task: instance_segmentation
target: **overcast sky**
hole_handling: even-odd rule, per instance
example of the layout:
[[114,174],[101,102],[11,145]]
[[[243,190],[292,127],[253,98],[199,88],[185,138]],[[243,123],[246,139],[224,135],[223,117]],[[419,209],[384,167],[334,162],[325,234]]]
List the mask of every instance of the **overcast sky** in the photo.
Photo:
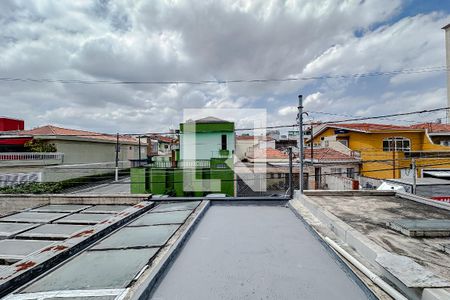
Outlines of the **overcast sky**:
[[[122,0],[18,1],[0,0],[0,77],[44,79],[104,80],[111,81],[149,81],[218,80],[302,77],[378,72],[445,66],[445,47],[443,26],[450,22],[450,3],[446,0],[377,0],[345,1],[341,0],[231,1],[174,1]],[[138,132],[161,131],[176,127],[181,120],[183,108],[267,108],[269,125],[295,122],[295,109],[298,94],[305,95],[306,110],[328,112],[340,115],[372,115],[446,106],[446,73],[441,71],[410,74],[273,83],[187,85],[183,84],[159,85],[80,84],[29,82],[0,82],[0,115],[24,119],[28,128],[49,124],[105,132]],[[430,122],[443,114],[427,114],[413,120]],[[311,113],[314,120],[328,120],[334,116]]]

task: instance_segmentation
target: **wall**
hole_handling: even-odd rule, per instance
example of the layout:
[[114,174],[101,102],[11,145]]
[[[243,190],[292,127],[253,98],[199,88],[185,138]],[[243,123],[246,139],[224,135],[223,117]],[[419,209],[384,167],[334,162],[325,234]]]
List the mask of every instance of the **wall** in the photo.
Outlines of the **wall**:
[[[399,151],[395,152],[395,158],[391,151],[383,151],[383,141],[385,138],[398,137],[404,137],[410,139],[411,145],[411,151],[450,151],[450,147],[432,144],[432,142],[424,131],[388,131],[381,133],[372,133],[352,132],[337,135],[337,138],[349,137],[349,149],[361,152],[361,159],[363,162],[361,170],[363,176],[381,179],[396,178],[400,178],[401,174],[400,168],[409,168],[411,163],[411,159],[405,157],[404,153]],[[450,168],[450,159],[428,158],[420,158],[416,160],[418,168],[418,172],[420,175],[420,170],[428,165],[436,165],[430,168]],[[322,133],[314,138],[314,143],[321,143],[321,137],[325,138],[335,136],[334,128],[329,128]],[[393,161],[395,159],[395,174],[393,170]]]
[[186,132],[180,135],[180,160],[191,160],[195,159],[200,160],[208,160],[213,157],[219,157],[219,151],[221,148],[221,137],[223,134],[227,136],[227,150],[229,150],[229,156],[230,158],[235,149],[235,137],[234,132],[208,132],[192,133]]
[[243,140],[239,139],[236,139],[236,148],[235,155],[241,160],[246,157],[246,153],[248,153],[249,148],[257,144],[259,140],[255,139],[251,139],[247,140],[248,139]]
[[[115,161],[116,154],[115,151],[116,143],[93,142],[83,141],[50,140],[49,142],[55,144],[58,152],[64,153],[64,164],[96,163],[103,162],[110,162]],[[120,144],[119,160],[138,159],[138,145],[128,145]],[[141,152],[145,147],[146,146],[141,146]]]

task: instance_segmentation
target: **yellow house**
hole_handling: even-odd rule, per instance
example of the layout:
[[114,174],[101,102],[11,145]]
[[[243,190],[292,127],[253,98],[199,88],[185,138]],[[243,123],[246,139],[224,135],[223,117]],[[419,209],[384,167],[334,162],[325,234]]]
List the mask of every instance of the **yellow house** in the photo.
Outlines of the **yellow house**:
[[410,127],[406,126],[391,125],[364,123],[350,123],[348,124],[328,124],[318,126],[313,134],[313,141],[314,145],[318,145],[351,151],[352,155],[361,159],[361,175],[367,177],[380,179],[397,178],[411,175],[412,160],[414,159],[416,163],[418,177],[420,177],[423,171],[433,169],[450,170],[450,147],[433,143],[428,129],[417,126]]

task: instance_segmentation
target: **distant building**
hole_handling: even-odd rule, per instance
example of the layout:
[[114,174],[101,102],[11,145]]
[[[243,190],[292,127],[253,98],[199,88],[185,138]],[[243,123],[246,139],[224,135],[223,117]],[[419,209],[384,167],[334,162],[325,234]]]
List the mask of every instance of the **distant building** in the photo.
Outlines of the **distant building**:
[[278,130],[270,130],[268,131],[267,131],[266,135],[271,138],[275,140],[279,140],[281,138],[280,131]]
[[445,146],[433,143],[433,140],[426,129],[406,126],[364,123],[350,123],[348,124],[326,124],[313,133],[314,144],[321,144],[325,147],[335,148],[339,151],[361,159],[361,175],[367,177],[379,179],[397,178],[408,177],[411,172],[412,157],[416,159],[417,173],[418,177],[426,170],[437,169],[450,170],[450,147]]
[[359,187],[358,181],[356,180],[360,171],[361,160],[359,158],[343,153],[331,148],[314,148],[311,154],[311,149],[305,149],[305,183],[305,189],[346,190],[358,189]]
[[24,121],[19,119],[15,119],[6,117],[0,117],[0,132],[9,131],[13,131],[24,130]]
[[180,140],[179,149],[172,150],[172,156],[154,156],[150,164],[146,166],[132,169],[131,176],[131,193],[138,193],[167,194],[179,196],[203,196],[210,193],[223,193],[229,196],[234,196],[234,185],[233,158],[235,148],[234,123],[212,117],[205,118],[180,124]]
[[[27,174],[33,174],[34,181],[59,181],[74,178],[113,172],[115,165],[117,136],[81,130],[69,129],[48,125],[28,130],[22,130],[0,135],[0,172],[8,178],[19,178],[24,175],[27,179]],[[139,154],[138,139],[128,136],[119,136],[119,168],[130,168],[130,160],[138,158]],[[29,152],[25,145],[31,141],[38,141],[55,146],[55,152]],[[141,147],[142,156],[145,156],[145,142]]]
[[236,151],[235,153],[238,159],[242,160],[247,158],[249,154],[253,151],[254,148],[262,149],[269,148],[275,148],[276,141],[272,138],[268,136],[260,136],[246,135],[236,136]]

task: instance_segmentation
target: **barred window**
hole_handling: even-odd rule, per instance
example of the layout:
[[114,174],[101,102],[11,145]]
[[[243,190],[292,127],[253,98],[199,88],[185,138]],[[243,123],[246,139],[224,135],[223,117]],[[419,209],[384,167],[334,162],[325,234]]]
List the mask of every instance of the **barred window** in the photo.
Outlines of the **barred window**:
[[383,151],[410,151],[411,147],[411,144],[409,139],[402,137],[394,137],[392,138],[387,138],[383,140]]

